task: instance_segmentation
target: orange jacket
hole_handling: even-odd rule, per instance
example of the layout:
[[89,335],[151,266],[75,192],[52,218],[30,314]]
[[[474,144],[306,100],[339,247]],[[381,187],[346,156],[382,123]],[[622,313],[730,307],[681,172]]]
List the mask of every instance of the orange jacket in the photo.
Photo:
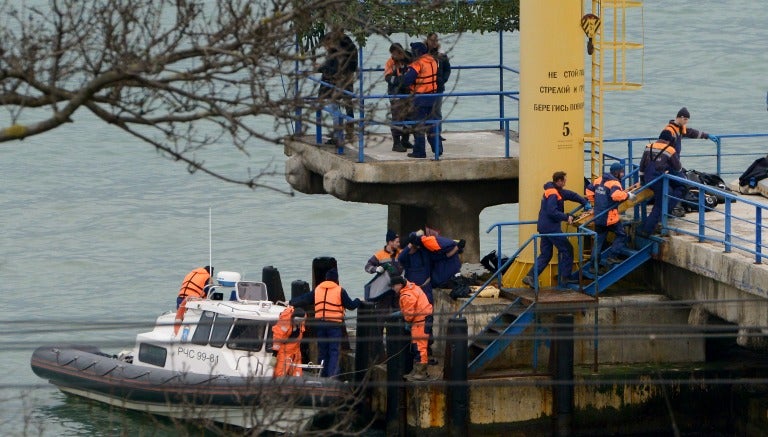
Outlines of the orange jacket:
[[205,297],[206,293],[205,288],[211,278],[209,272],[201,267],[193,270],[185,276],[178,294],[181,297],[185,297],[189,296],[196,297]]
[[335,282],[326,280],[318,285],[314,291],[314,298],[315,318],[319,320],[331,321],[340,323],[344,321],[345,309],[342,302],[342,287]]
[[399,293],[399,303],[401,311],[406,322],[412,324],[421,323],[425,322],[426,316],[431,315],[433,311],[433,307],[426,295],[420,287],[409,281],[402,288]]
[[410,88],[411,92],[418,94],[429,94],[437,92],[437,73],[438,65],[434,58],[428,54],[424,54],[409,65],[416,71],[417,76]]
[[293,319],[294,307],[290,306],[281,312],[278,322],[272,327],[273,339],[273,350],[277,350],[277,358],[273,373],[275,377],[287,375],[292,376],[302,376],[302,369],[294,366],[297,364],[302,364],[300,345],[305,329],[304,322],[301,322],[297,330],[294,330]]

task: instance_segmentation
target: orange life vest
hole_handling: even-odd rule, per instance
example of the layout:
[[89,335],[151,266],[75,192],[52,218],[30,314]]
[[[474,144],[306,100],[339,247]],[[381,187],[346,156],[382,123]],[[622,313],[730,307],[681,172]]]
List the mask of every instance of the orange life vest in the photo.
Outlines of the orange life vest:
[[344,321],[345,309],[342,303],[342,299],[341,295],[342,289],[340,285],[332,281],[324,281],[317,286],[314,292],[315,306],[315,318],[319,320],[331,321],[340,323]]
[[210,279],[210,275],[206,269],[201,267],[193,270],[188,274],[186,276],[183,281],[178,295],[181,297],[186,297],[190,296],[195,297],[205,297],[205,287],[208,283]]
[[417,76],[414,82],[410,87],[411,92],[418,94],[426,94],[435,93],[437,90],[437,73],[438,65],[434,58],[428,54],[424,54],[409,65],[416,71]]

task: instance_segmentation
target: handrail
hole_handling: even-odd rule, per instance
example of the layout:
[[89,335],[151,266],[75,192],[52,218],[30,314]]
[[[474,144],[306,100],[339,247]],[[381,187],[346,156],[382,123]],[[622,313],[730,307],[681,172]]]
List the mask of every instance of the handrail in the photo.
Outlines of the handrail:
[[[762,229],[767,226],[763,223],[763,211],[768,210],[768,204],[753,201],[720,189],[668,174],[663,176],[665,193],[669,191],[668,185],[671,181],[675,183],[694,188],[698,190],[697,204],[698,208],[697,233],[683,228],[669,226],[666,215],[662,215],[662,228],[666,230],[672,230],[678,233],[697,237],[699,242],[706,241],[723,244],[724,252],[729,253],[735,248],[754,255],[755,263],[760,264],[768,255],[763,253],[764,246],[762,242]],[[733,240],[750,242],[734,232],[734,219],[742,223],[753,226],[755,230],[755,240],[753,245],[736,244]],[[732,203],[741,203],[754,207],[755,219],[737,217],[733,215]],[[725,211],[721,212],[715,208],[708,208],[704,202],[706,194],[721,196],[725,199],[724,207]],[[715,228],[712,220],[708,226],[704,213],[714,213],[723,214],[725,218],[722,229]],[[722,234],[721,238],[706,233],[712,231]],[[693,223],[683,218],[677,218],[677,221]],[[692,203],[684,199],[677,199],[683,202]]]
[[[499,287],[501,284],[501,272],[508,268],[516,259],[525,248],[533,241],[534,243],[534,268],[533,272],[535,301],[538,301],[538,292],[539,290],[537,269],[535,269],[538,249],[538,240],[543,237],[564,236],[576,236],[578,240],[579,265],[583,264],[583,238],[588,237],[592,237],[595,235],[594,231],[586,230],[587,231],[541,234],[537,233],[530,236],[514,253],[506,262],[497,267],[497,272],[482,284],[473,295],[468,298],[457,311],[454,317],[458,318],[463,316],[463,312],[480,293],[484,289],[492,282],[498,274]],[[536,224],[536,221],[516,221],[514,222],[500,222],[492,224],[485,232],[488,233],[495,228],[498,228],[498,250],[497,255],[501,260],[501,228],[504,226],[525,225]],[[578,207],[573,212],[577,211],[582,207]]]

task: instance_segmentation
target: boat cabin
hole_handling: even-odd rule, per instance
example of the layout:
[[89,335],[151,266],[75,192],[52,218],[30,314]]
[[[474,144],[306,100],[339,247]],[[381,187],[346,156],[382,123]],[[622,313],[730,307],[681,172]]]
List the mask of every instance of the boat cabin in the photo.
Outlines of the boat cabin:
[[164,314],[159,317],[153,330],[149,332],[138,334],[133,352],[134,363],[169,369],[237,376],[262,376],[271,375],[273,370],[272,343],[272,329],[286,305],[270,302],[266,283],[240,280],[240,275],[232,272],[220,272],[217,276],[217,284],[210,289],[206,298],[187,300],[177,312]]

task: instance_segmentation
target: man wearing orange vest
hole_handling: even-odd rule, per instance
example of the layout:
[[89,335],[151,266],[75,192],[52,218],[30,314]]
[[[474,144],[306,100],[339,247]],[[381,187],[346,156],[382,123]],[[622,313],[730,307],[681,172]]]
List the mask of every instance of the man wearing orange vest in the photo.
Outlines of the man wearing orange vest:
[[315,321],[314,325],[318,343],[318,360],[324,364],[320,376],[327,377],[336,377],[339,373],[340,345],[343,333],[343,324],[345,317],[345,309],[354,310],[360,306],[360,298],[352,300],[344,289],[338,284],[338,271],[334,269],[329,269],[325,276],[325,281],[321,282],[314,290],[290,301],[290,306],[301,307],[314,301]]
[[210,266],[206,266],[197,268],[188,273],[182,282],[177,298],[177,310],[186,297],[197,297],[202,298],[207,295],[208,287],[212,282],[211,279],[214,269]]
[[289,306],[281,312],[278,322],[272,327],[273,339],[273,353],[276,357],[276,362],[273,374],[274,377],[286,376],[301,376],[303,372],[301,368],[295,366],[302,363],[302,358],[300,349],[300,345],[305,329],[305,313],[303,309]]
[[416,381],[422,381],[428,379],[427,369],[428,361],[428,342],[429,336],[426,332],[427,318],[432,316],[433,308],[426,295],[418,285],[408,281],[401,276],[395,276],[390,279],[390,284],[395,292],[399,295],[399,299],[400,309],[405,320],[410,327],[412,342],[417,347],[419,354],[419,362],[415,364],[411,372],[403,377],[406,379]]
[[434,110],[437,99],[436,95],[438,86],[438,63],[428,52],[426,45],[420,42],[411,43],[411,49],[415,59],[409,66],[408,70],[402,78],[402,84],[409,87],[410,92],[414,95],[413,102],[415,109],[412,120],[418,122],[414,131],[414,144],[413,153],[409,153],[407,157],[426,158],[425,143],[425,130],[426,132],[426,139],[429,143],[433,152],[437,153],[435,147],[435,126],[423,124],[428,120],[434,120],[438,118]]

